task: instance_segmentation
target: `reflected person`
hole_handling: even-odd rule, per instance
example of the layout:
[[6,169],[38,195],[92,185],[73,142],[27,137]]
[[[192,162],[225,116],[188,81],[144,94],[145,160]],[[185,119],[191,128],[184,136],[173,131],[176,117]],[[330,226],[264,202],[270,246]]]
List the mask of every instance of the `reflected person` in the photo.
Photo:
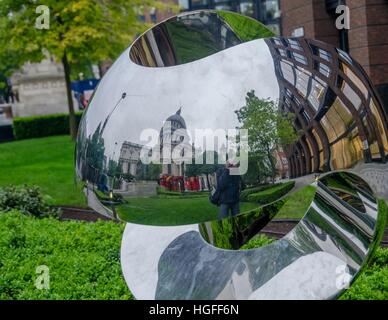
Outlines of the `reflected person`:
[[229,215],[234,216],[240,213],[240,208],[240,193],[243,186],[241,175],[230,175],[230,168],[237,168],[237,162],[233,160],[228,160],[224,168],[220,168],[217,172],[217,187],[220,194],[220,200],[219,198],[220,207],[219,218],[222,219],[228,217]]

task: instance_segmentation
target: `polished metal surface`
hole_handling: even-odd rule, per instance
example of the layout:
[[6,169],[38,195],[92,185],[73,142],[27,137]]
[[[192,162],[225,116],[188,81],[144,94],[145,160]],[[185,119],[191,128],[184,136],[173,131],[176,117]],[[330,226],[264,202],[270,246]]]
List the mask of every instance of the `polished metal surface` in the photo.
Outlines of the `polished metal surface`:
[[[364,70],[346,53],[322,42],[300,38],[260,38],[269,34],[264,27],[254,20],[229,12],[201,11],[182,14],[158,24],[138,38],[117,60],[100,82],[81,121],[76,148],[76,173],[87,197],[89,206],[104,215],[127,222],[122,242],[121,260],[124,275],[131,292],[139,299],[326,299],[338,296],[363,267],[378,243],[386,212],[384,199],[388,199],[388,165],[387,116]],[[266,246],[247,250],[239,249],[256,235],[281,209],[291,193],[309,185],[316,190],[311,203],[298,225],[282,239]],[[294,181],[287,195],[282,194],[277,198],[232,200],[234,194],[265,171],[271,173],[263,178],[266,183]],[[208,196],[221,189],[221,203],[229,203],[226,211],[211,203]],[[256,121],[260,121],[265,130],[255,130]],[[288,125],[292,128],[288,135],[280,136]],[[259,156],[267,153],[267,160],[257,160]],[[257,162],[265,166],[255,169]]]

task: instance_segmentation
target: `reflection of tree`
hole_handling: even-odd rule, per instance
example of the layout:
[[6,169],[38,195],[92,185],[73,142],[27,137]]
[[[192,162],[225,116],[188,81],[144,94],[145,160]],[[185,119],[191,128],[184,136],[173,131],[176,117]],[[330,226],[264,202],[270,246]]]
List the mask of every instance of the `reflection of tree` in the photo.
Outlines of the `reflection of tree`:
[[225,11],[219,11],[218,13],[228,24],[239,37],[242,41],[250,41],[256,39],[274,36],[275,34],[269,29],[257,20],[249,18],[248,17],[235,14]]
[[88,165],[88,169],[87,167],[88,172],[87,176],[89,180],[93,181],[95,183],[99,182],[95,180],[103,169],[104,163],[104,155],[105,149],[104,144],[104,140],[102,136],[101,124],[99,124],[96,129],[94,133],[86,139],[85,143],[86,157],[86,162]]
[[118,177],[121,173],[121,168],[118,163],[118,162],[113,159],[109,159],[108,164],[108,175],[112,177]]
[[156,27],[154,32],[165,33],[164,39],[169,38],[174,40],[169,43],[173,48],[175,55],[175,64],[181,64],[197,60],[215,53],[226,48],[242,43],[229,26],[220,19],[216,13],[202,13],[180,18],[178,21],[173,19],[158,28],[166,30],[159,30]]
[[269,99],[259,99],[255,94],[254,90],[247,93],[246,100],[246,105],[236,111],[239,122],[242,123],[242,128],[247,129],[249,134],[248,141],[250,156],[257,161],[257,168],[263,170],[263,168],[267,168],[273,181],[276,175],[276,160],[274,153],[279,147],[288,145],[295,141],[297,137],[292,125],[293,116],[291,113],[285,114],[280,111],[276,102]]
[[155,164],[152,162],[148,164],[141,163],[143,162],[139,160],[138,164],[137,165],[137,173],[136,178],[139,180],[158,180],[160,177],[161,172],[162,174],[162,165],[160,164]]
[[248,158],[248,169],[246,173],[243,177],[244,183],[248,185],[253,185],[259,183],[259,184],[264,183],[267,179],[267,178],[271,177],[271,172],[268,167],[268,166],[265,165],[265,160],[259,155],[250,155]]

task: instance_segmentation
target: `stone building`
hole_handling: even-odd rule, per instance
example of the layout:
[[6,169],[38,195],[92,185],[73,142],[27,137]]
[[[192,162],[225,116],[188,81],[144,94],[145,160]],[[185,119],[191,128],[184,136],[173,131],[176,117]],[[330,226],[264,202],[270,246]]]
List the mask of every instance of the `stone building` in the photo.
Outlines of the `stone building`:
[[[186,148],[193,148],[189,143],[189,138],[186,129],[186,125],[185,121],[181,115],[181,108],[179,108],[176,113],[168,117],[160,130],[159,143],[154,149],[159,149],[160,162],[162,167],[161,175],[184,176],[184,161],[177,163],[173,161],[173,153],[175,148],[179,145],[183,146],[186,140],[187,142]],[[119,165],[122,173],[128,173],[135,177],[138,175],[141,166],[141,150],[144,149],[148,150],[148,156],[151,157],[152,149],[140,144],[134,143],[130,141],[125,141],[122,145],[120,151]],[[184,160],[184,151],[183,149],[179,152]]]
[[[68,112],[68,105],[66,91],[66,87],[63,68],[61,64],[56,63],[53,59],[46,59],[39,63],[27,63],[22,67],[20,71],[16,72],[11,78],[14,93],[17,99],[12,105],[12,111],[13,117],[22,117],[26,116],[50,114],[60,113],[64,113]],[[78,104],[74,103],[75,109]]]
[[[181,108],[179,108],[176,113],[168,117],[164,123],[162,128],[160,132],[160,151],[162,167],[162,174],[176,176],[184,176],[184,162],[174,161],[174,150],[179,144],[182,145],[186,142],[188,143],[187,147],[190,148],[189,139],[186,128],[186,124],[184,119],[181,115]],[[185,157],[184,156],[184,150],[179,150],[181,158]]]
[[124,142],[121,148],[120,153],[119,164],[123,173],[128,173],[133,176],[136,177],[140,160],[140,157],[142,148],[146,148],[145,146],[127,141],[125,142]]

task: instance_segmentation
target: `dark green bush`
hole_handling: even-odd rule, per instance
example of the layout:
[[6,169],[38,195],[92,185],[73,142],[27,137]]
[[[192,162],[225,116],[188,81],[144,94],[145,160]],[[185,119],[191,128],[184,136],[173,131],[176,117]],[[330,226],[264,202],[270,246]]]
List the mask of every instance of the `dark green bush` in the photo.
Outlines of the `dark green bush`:
[[[132,296],[123,278],[120,263],[120,247],[122,235],[125,225],[108,221],[92,223],[73,221],[62,221],[52,218],[39,219],[26,216],[14,211],[0,214],[0,300],[7,299],[27,300],[34,299],[63,299],[67,300],[78,299],[131,299]],[[49,289],[36,289],[35,282],[38,276],[36,268],[42,265],[47,266],[49,271]]]
[[250,194],[256,193],[260,191],[262,191],[269,188],[273,187],[275,185],[269,184],[265,185],[263,185],[255,187],[245,189],[241,191],[240,196],[240,201],[247,201]]
[[61,213],[56,209],[54,209],[48,206],[41,193],[39,187],[34,186],[30,187],[26,186],[10,186],[6,187],[0,188],[0,213],[1,211],[5,212],[13,210],[18,210],[24,214],[38,217],[53,216],[58,217]]
[[276,241],[275,239],[267,237],[266,235],[261,234],[257,236],[250,239],[247,243],[240,247],[240,249],[252,249],[260,247],[265,246],[272,243]]
[[182,196],[182,192],[174,191],[170,191],[167,189],[163,187],[159,186],[157,186],[156,190],[158,195],[162,195],[177,196]]
[[388,249],[378,248],[374,254],[370,263],[355,281],[348,290],[347,289],[339,299],[348,300],[388,300]]
[[186,192],[170,191],[163,187],[158,186],[156,190],[157,190],[157,193],[158,197],[167,198],[195,198],[207,196],[209,195],[209,192],[207,191]]
[[256,202],[260,204],[267,204],[277,200],[286,194],[294,187],[295,183],[294,181],[290,181],[285,183],[275,185],[272,188],[268,188],[262,191],[248,195],[248,201],[252,202]]
[[[52,115],[48,115],[25,117],[15,118],[13,121],[13,131],[15,139],[25,139],[39,137],[44,137],[48,136],[69,134],[69,114],[54,114]],[[76,112],[76,122],[78,127],[82,114],[82,112]]]

